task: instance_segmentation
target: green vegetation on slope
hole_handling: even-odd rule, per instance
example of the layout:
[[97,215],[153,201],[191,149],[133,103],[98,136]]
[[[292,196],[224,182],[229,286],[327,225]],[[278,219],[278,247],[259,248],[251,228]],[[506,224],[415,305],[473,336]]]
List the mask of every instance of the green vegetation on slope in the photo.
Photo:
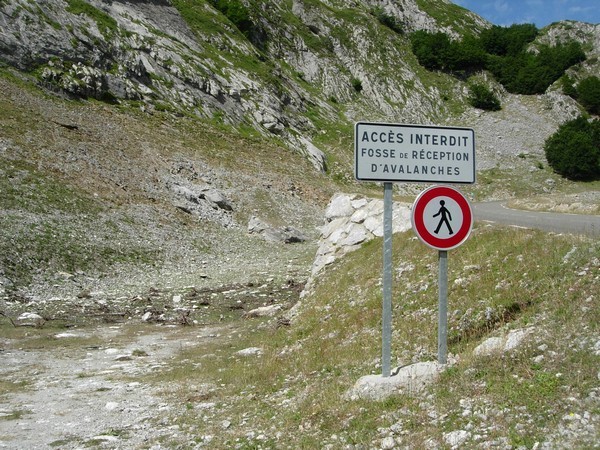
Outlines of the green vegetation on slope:
[[535,54],[527,51],[527,46],[537,36],[538,30],[532,25],[525,24],[508,27],[496,27],[483,31],[478,38],[466,36],[460,41],[452,41],[448,35],[442,32],[432,33],[424,31],[417,31],[411,36],[412,48],[420,63],[429,70],[439,70],[464,76],[484,69],[489,70],[508,91],[517,94],[542,94],[551,84],[562,76],[565,70],[575,64],[585,60],[585,55],[580,44],[576,42],[560,44],[553,47],[540,46]]
[[[598,356],[592,353],[600,317],[598,308],[593,308],[594,294],[598,288],[593,257],[599,253],[598,243],[571,237],[485,226],[476,228],[469,242],[451,254],[449,303],[450,351],[459,361],[446,370],[439,382],[417,398],[402,395],[380,403],[345,400],[344,394],[360,376],[380,371],[381,241],[373,241],[333,265],[318,280],[313,294],[304,299],[299,315],[288,329],[250,323],[231,340],[202,344],[185,352],[170,374],[155,377],[156,384],[175,382],[182,386],[169,392],[186,406],[174,419],[183,429],[201,426],[203,435],[211,435],[213,448],[253,447],[295,448],[342,447],[347,444],[372,446],[391,432],[402,447],[423,448],[427,443],[444,446],[443,433],[471,426],[483,433],[466,442],[492,442],[506,438],[511,446],[544,441],[565,415],[572,413],[564,395],[586,398],[597,383]],[[394,237],[394,260],[393,363],[399,365],[435,359],[437,327],[437,262],[434,252],[417,241],[409,232]],[[532,337],[518,350],[493,358],[471,356],[472,349],[488,336],[523,327],[533,327]],[[236,351],[252,346],[263,349],[261,357],[235,356]],[[215,386],[198,398],[184,386]],[[214,405],[210,411],[202,407],[206,401]],[[230,425],[221,427],[225,417]]]
[[555,134],[549,137],[544,148],[548,162],[555,171],[567,178],[574,180],[595,180],[600,179],[600,120],[589,121],[582,117],[578,117],[561,125]]
[[99,30],[107,37],[118,30],[118,24],[114,18],[84,0],[68,0],[67,12],[77,15],[82,14],[86,15],[96,22]]

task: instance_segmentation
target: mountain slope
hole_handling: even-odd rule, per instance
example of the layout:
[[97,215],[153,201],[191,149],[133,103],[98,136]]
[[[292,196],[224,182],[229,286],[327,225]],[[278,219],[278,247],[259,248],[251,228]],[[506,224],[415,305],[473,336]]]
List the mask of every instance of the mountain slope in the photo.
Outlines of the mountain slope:
[[[5,221],[3,283],[15,291],[55,271],[84,271],[108,259],[107,268],[119,261],[179,265],[191,255],[202,262],[212,252],[220,265],[229,247],[246,248],[248,223],[255,215],[280,231],[292,227],[313,238],[325,203],[337,188],[373,192],[374,186],[357,185],[352,179],[352,122],[358,119],[463,125],[475,127],[478,143],[478,163],[482,182],[469,193],[485,199],[516,196],[523,190],[551,193],[558,182],[544,166],[541,144],[563,120],[580,109],[554,85],[545,96],[528,98],[502,93],[507,109],[488,114],[468,107],[464,80],[422,69],[410,49],[409,33],[416,30],[443,31],[457,39],[490,26],[475,15],[444,0],[357,1],[350,4],[340,1],[234,2],[245,15],[238,16],[207,0],[148,1],[4,0],[0,4],[0,59],[7,67],[2,72],[2,161]],[[538,41],[551,43],[574,37],[583,42],[590,58],[570,72],[576,80],[597,67],[599,26],[584,24],[557,24],[544,31]],[[137,225],[166,222],[171,231],[144,228],[143,236],[155,236],[144,245],[134,236]],[[197,243],[190,246],[177,246],[180,225],[191,222],[200,225],[184,241]],[[126,251],[114,247],[110,227],[116,224],[118,240],[127,242]],[[99,240],[84,238],[86,228],[103,228]],[[420,186],[404,185],[397,188],[411,196]],[[68,236],[82,237],[83,248],[74,247]],[[166,239],[174,246],[165,251],[159,242]],[[226,236],[238,233],[240,241],[235,245]],[[495,183],[500,168],[500,177],[516,181]],[[77,228],[72,231],[59,231],[69,223]],[[69,214],[57,219],[55,209]],[[59,192],[62,197],[50,198],[48,192]],[[90,257],[98,252],[111,258]],[[21,246],[11,246],[15,235]],[[494,85],[485,73],[479,77]],[[48,240],[56,232],[62,238]]]
[[[78,97],[138,101],[146,108],[159,108],[252,128],[263,134],[280,136],[293,147],[311,157],[318,168],[324,166],[323,155],[309,143],[320,133],[367,114],[377,118],[403,117],[412,123],[442,118],[447,111],[441,98],[461,96],[451,83],[444,92],[419,70],[409,49],[407,33],[416,29],[445,30],[457,35],[457,30],[471,32],[486,25],[474,15],[445,1],[357,2],[350,7],[344,2],[269,2],[251,3],[247,6],[253,25],[245,35],[223,14],[206,1],[155,1],[111,2],[74,0],[37,2],[34,6],[25,0],[3,1],[0,18],[0,53],[4,61],[22,70],[33,71],[45,85]],[[401,28],[399,33],[381,24],[373,14],[376,7],[395,19]]]

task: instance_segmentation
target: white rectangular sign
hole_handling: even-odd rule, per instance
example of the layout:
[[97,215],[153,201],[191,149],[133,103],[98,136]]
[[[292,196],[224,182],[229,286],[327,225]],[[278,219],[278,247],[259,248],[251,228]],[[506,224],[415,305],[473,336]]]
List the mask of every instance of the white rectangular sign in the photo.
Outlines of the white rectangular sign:
[[474,130],[467,128],[445,127],[416,125],[358,122],[355,126],[355,176],[357,180],[364,181],[398,182],[402,181],[452,183],[475,183],[475,147]]

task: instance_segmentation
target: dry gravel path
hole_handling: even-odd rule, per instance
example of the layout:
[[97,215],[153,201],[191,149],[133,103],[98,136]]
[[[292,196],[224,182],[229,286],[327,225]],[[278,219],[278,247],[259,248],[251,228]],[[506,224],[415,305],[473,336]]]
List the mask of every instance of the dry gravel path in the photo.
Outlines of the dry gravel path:
[[[123,324],[56,334],[49,338],[58,340],[55,351],[37,348],[8,348],[1,352],[0,378],[6,383],[25,384],[24,388],[0,398],[0,449],[22,449],[131,448],[147,447],[149,442],[155,442],[162,436],[175,437],[178,433],[177,427],[170,427],[165,418],[174,405],[167,403],[166,396],[157,391],[157,387],[144,382],[141,376],[168,369],[170,359],[182,348],[217,339],[228,332],[228,326],[214,327],[171,327],[167,326]],[[98,341],[95,345],[76,344],[91,337]]]

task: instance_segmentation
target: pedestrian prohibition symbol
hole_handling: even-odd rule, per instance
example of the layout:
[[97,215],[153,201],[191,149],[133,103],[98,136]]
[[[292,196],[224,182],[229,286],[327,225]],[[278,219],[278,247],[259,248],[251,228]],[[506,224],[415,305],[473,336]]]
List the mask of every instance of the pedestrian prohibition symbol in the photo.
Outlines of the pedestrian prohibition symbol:
[[452,188],[444,186],[434,186],[422,192],[417,198],[413,206],[411,220],[414,231],[422,242],[431,247],[443,251],[453,249],[461,245],[469,237],[473,223],[473,216],[470,204],[460,192]]

